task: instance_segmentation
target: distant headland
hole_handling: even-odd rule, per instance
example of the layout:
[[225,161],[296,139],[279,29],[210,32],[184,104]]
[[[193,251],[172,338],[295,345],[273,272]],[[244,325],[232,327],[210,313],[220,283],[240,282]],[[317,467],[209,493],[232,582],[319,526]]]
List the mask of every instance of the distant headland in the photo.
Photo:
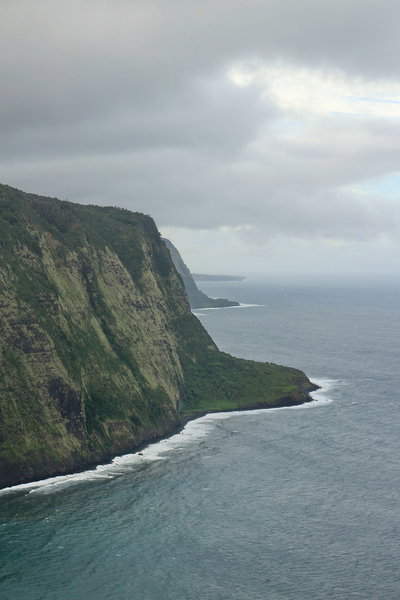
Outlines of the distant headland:
[[162,238],[169,251],[175,267],[181,277],[192,309],[197,308],[222,308],[226,307],[239,306],[239,302],[222,298],[210,298],[198,288],[189,269],[185,263],[176,247],[168,239]]

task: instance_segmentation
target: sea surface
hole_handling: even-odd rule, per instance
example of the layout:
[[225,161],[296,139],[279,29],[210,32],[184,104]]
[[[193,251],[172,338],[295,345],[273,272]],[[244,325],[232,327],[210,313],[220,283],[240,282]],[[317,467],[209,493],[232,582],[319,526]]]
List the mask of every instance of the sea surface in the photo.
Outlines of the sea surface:
[[113,463],[82,474],[49,480],[0,492],[0,600],[352,600],[398,600],[400,596],[400,416],[400,287],[393,284],[276,284],[251,279],[241,282],[201,282],[201,288],[210,295],[238,299],[245,307],[195,311],[220,348],[239,356],[301,367],[323,389],[314,394],[315,401],[302,407],[211,415],[190,423],[183,432],[145,449],[142,454],[115,458]]

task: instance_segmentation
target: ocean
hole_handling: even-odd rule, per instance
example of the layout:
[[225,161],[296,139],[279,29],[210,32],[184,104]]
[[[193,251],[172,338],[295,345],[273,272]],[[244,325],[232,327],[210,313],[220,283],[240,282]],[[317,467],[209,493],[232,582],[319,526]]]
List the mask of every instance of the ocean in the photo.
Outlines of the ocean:
[[301,368],[321,387],[311,403],[294,408],[213,414],[189,423],[181,433],[146,448],[141,455],[127,455],[85,473],[53,479],[0,492],[0,600],[350,600],[398,600],[400,596],[399,552],[400,548],[400,286],[388,283],[279,283],[250,279],[238,282],[201,282],[200,287],[211,296],[238,299],[242,307],[194,311],[222,350],[247,358],[269,361]]

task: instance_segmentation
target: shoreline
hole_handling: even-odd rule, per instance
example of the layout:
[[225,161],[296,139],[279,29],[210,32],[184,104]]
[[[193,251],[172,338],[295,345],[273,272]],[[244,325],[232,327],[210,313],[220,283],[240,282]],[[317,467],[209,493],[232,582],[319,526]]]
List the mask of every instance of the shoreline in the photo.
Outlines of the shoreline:
[[222,413],[231,413],[258,410],[262,409],[287,408],[303,405],[313,401],[311,393],[317,391],[322,388],[319,385],[312,383],[312,389],[307,390],[305,399],[298,400],[290,396],[279,398],[274,403],[266,403],[260,402],[247,405],[242,405],[235,408],[217,409],[213,409],[195,412],[181,415],[181,421],[184,427],[190,421],[200,418],[209,414]]
[[189,414],[179,414],[177,424],[163,435],[156,436],[143,441],[127,450],[119,454],[111,454],[106,456],[100,461],[95,461],[87,463],[82,469],[67,471],[61,471],[40,479],[30,479],[0,489],[0,496],[30,488],[40,487],[53,480],[64,478],[68,479],[86,472],[96,471],[100,467],[104,467],[111,466],[116,458],[131,455],[135,455],[139,456],[142,451],[153,445],[170,438],[182,432],[188,423],[196,420],[208,415],[222,413],[239,413],[248,411],[267,410],[282,408],[291,408],[301,406],[314,401],[311,395],[312,392],[319,390],[322,386],[312,383],[312,389],[308,390],[305,397],[299,400],[291,396],[286,396],[276,400],[274,403],[267,404],[262,402],[226,409],[214,409],[194,412]]

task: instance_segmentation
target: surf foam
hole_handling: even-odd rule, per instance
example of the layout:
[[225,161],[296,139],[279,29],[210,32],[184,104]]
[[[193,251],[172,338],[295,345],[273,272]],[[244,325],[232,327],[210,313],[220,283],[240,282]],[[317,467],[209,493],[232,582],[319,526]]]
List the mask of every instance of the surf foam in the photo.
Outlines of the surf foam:
[[182,448],[206,436],[217,426],[219,422],[234,417],[243,417],[260,414],[269,414],[275,411],[303,409],[323,405],[333,401],[329,396],[329,391],[338,384],[338,380],[329,379],[311,378],[321,389],[311,393],[313,401],[297,406],[270,408],[263,408],[250,410],[210,413],[188,422],[182,430],[168,438],[149,445],[139,452],[131,453],[117,456],[109,463],[103,464],[83,472],[54,477],[29,483],[21,484],[0,490],[0,495],[19,492],[34,494],[42,493],[47,494],[61,491],[67,487],[85,482],[105,481],[119,477],[149,462],[167,459],[168,453]]

